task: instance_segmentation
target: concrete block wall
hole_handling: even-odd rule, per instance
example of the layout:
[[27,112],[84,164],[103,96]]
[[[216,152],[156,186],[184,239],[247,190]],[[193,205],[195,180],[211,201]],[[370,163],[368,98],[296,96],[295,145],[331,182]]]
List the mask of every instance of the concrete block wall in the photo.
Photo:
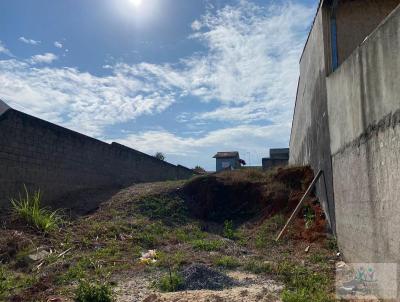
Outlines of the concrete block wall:
[[[7,107],[0,116],[0,207],[9,207],[9,199],[16,196],[23,191],[24,183],[30,190],[38,189],[42,191],[45,202],[50,205],[60,205],[65,208],[75,207],[79,200],[74,200],[78,193],[88,191],[97,192],[111,190],[126,187],[137,182],[143,182],[182,179],[191,177],[194,173],[190,169],[180,166],[173,165],[122,145],[116,143],[108,144],[28,115]],[[89,205],[84,206],[91,207],[96,206],[96,200]]]
[[316,174],[319,170],[324,170],[326,183],[322,181],[317,183],[317,193],[333,231],[335,231],[335,210],[333,198],[333,191],[331,165],[330,148],[329,142],[330,138],[328,119],[326,83],[326,72],[324,40],[324,32],[326,29],[324,26],[326,16],[325,11],[320,9],[316,15],[312,29],[310,33],[300,61],[300,76],[297,93],[290,140],[290,153],[289,164],[304,165],[311,165]]
[[398,236],[400,229],[400,110],[400,7],[398,7],[352,54],[338,69],[327,78],[329,124],[331,136],[331,145],[338,242],[347,260],[354,262],[400,262],[400,242]]

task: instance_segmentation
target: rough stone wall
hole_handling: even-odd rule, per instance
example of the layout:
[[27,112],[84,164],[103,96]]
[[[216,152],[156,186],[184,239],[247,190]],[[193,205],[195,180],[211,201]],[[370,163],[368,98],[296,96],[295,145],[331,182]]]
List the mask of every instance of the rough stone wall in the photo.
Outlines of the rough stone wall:
[[96,205],[99,200],[86,200],[87,205],[78,205],[80,201],[78,197],[80,193],[88,192],[92,195],[98,193],[125,187],[137,182],[169,180],[189,178],[193,174],[192,170],[180,166],[176,166],[116,143],[108,144],[11,109],[0,115],[0,207],[6,207],[9,203],[9,198],[18,196],[19,192],[23,192],[24,184],[31,190],[40,188],[46,203],[52,205],[59,205],[65,208],[83,207],[88,209]]
[[400,205],[399,201],[400,183],[400,72],[400,8],[397,8],[382,24],[327,80],[329,123],[331,134],[331,143],[336,211],[338,242],[347,260],[354,262],[400,262],[400,242],[398,238],[400,227]]
[[326,61],[324,37],[326,12],[321,8],[317,14],[300,62],[300,75],[296,100],[296,105],[293,120],[290,142],[290,155],[289,164],[310,164],[316,173],[321,169],[324,170],[326,183],[321,179],[317,185],[317,194],[321,202],[331,226],[332,230],[335,231],[335,213],[334,209],[332,180],[331,163],[329,139],[330,136],[329,131],[327,107],[326,76],[325,59]]

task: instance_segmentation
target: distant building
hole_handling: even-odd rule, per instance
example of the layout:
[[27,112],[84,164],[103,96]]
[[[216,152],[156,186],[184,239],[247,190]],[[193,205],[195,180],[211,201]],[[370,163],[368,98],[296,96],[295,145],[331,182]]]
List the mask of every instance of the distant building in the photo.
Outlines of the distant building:
[[216,170],[217,172],[223,170],[230,170],[237,169],[241,167],[241,162],[243,162],[239,157],[239,153],[235,151],[233,152],[219,152],[215,155],[212,157],[216,159]]
[[270,157],[268,158],[263,158],[262,161],[262,165],[264,170],[277,166],[283,166],[288,165],[289,157],[289,148],[280,148],[278,149],[270,149]]

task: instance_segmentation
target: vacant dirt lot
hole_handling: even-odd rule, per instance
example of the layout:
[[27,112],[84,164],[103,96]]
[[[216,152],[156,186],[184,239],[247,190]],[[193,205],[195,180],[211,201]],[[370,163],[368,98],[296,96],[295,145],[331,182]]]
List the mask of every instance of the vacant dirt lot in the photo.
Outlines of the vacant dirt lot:
[[[280,230],[312,178],[313,174],[308,168],[295,167],[275,170],[267,173],[245,170],[199,177],[186,181],[138,184],[117,193],[92,214],[77,218],[64,217],[63,222],[54,230],[45,234],[38,231],[15,215],[4,217],[0,237],[0,301],[73,301],[77,296],[77,289],[84,282],[97,285],[105,285],[111,289],[115,301],[324,301],[332,300],[334,269],[337,253],[335,242],[326,232],[326,223],[317,200],[311,197],[281,241],[275,243],[274,238]],[[206,289],[188,290],[184,271],[194,263],[210,269],[212,274],[220,274],[234,281],[231,285],[215,284],[222,287],[217,290]],[[142,254],[154,249],[156,254],[150,260],[140,260]],[[203,284],[200,275],[199,279],[197,284]]]

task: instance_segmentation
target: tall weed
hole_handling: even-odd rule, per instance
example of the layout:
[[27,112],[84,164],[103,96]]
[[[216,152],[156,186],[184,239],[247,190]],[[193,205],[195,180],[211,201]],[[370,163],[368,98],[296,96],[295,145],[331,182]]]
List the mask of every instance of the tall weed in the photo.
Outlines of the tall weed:
[[19,199],[11,199],[11,203],[15,214],[29,225],[42,232],[47,233],[54,230],[61,224],[62,220],[58,210],[54,211],[50,211],[50,210],[41,206],[41,194],[39,190],[30,195],[27,189],[24,185],[25,192],[25,196],[19,196]]

